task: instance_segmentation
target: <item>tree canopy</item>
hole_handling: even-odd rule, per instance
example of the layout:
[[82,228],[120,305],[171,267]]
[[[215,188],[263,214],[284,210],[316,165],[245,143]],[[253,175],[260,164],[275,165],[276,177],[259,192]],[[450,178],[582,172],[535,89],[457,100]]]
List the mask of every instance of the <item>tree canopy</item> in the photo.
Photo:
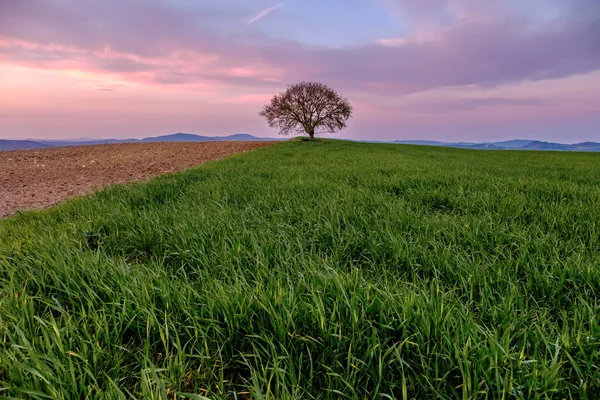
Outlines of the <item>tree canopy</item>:
[[334,133],[346,127],[346,123],[352,114],[352,108],[348,100],[344,98],[328,86],[319,82],[303,82],[288,86],[285,91],[274,96],[269,104],[265,105],[259,115],[265,117],[270,127],[279,129],[279,134],[286,136],[307,133],[313,141],[315,134]]

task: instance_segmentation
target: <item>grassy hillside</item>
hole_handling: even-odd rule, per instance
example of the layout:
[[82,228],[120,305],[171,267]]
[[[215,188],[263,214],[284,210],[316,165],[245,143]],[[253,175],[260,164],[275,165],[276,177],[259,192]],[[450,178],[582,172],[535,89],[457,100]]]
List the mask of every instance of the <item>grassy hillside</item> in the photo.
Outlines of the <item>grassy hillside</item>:
[[517,152],[485,152],[456,149],[327,141],[323,143],[286,142],[143,183],[112,188],[47,211],[26,213],[0,222],[0,398],[122,398],[257,399],[502,398],[507,399],[600,398],[600,154]]

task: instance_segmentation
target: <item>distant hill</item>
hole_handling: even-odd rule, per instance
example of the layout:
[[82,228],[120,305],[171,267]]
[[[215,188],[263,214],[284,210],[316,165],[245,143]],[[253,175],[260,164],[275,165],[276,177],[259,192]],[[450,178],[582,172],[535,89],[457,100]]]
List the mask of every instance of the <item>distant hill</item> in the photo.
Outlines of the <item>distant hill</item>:
[[0,140],[0,151],[5,150],[20,150],[72,146],[123,143],[148,142],[199,142],[222,141],[256,141],[281,140],[277,138],[268,138],[256,137],[252,135],[243,133],[226,136],[203,136],[185,133],[177,133],[173,134],[141,139],[92,139],[70,140]]
[[164,135],[162,136],[145,138],[140,141],[145,142],[197,142],[220,141],[254,141],[279,140],[275,138],[264,138],[258,137],[248,134],[237,134],[226,136],[203,136],[186,133],[174,133],[176,134]]
[[531,150],[566,150],[571,146],[569,145],[564,145],[555,143],[538,141],[533,141],[521,147],[522,149]]
[[6,140],[0,139],[0,150],[14,150],[33,149],[53,147],[40,142],[28,140]]
[[571,145],[571,149],[577,151],[600,151],[600,143],[592,142],[583,142],[577,144]]
[[593,152],[600,152],[600,143],[592,142],[586,142],[574,144],[565,144],[539,141],[525,140],[514,140],[488,143],[454,142],[426,141],[417,140],[397,141],[391,143],[406,144],[412,144],[436,146],[473,149],[502,150],[535,150],[546,151],[550,150],[555,151],[570,151]]
[[137,139],[100,139],[96,140],[92,139],[84,139],[82,140],[67,140],[45,141],[40,141],[43,145],[47,145],[49,147],[62,147],[71,146],[90,145],[107,144],[124,143],[141,142]]
[[571,151],[581,151],[596,152],[600,151],[600,143],[590,142],[586,142],[568,145],[546,142],[538,141],[534,141],[522,147],[523,149],[528,150],[548,150]]
[[497,147],[508,148],[522,148],[527,145],[533,142],[532,140],[510,140],[508,141],[494,142],[493,145]]
[[[284,140],[279,138],[263,138],[244,133],[222,136],[204,136],[186,133],[177,133],[166,135],[141,139],[91,139],[69,140],[0,140],[0,150],[16,150],[70,146],[117,143],[148,142],[203,142],[226,141],[249,141]],[[471,149],[492,150],[537,150],[600,152],[600,143],[592,142],[586,142],[574,144],[564,144],[530,140],[514,140],[486,143],[462,142],[447,142],[424,140],[395,140],[387,143],[451,147]]]

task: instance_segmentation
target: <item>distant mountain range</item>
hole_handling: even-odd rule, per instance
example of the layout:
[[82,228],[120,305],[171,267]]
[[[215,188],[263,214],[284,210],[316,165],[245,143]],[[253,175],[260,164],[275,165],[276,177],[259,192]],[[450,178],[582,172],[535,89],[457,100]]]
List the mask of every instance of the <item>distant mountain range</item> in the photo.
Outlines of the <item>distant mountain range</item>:
[[543,150],[566,151],[595,152],[600,152],[600,143],[592,142],[585,142],[573,144],[565,144],[531,140],[514,140],[497,142],[485,143],[459,142],[450,142],[428,141],[414,140],[416,141],[394,141],[390,143],[424,145],[450,147],[472,149],[501,150]]
[[96,140],[92,139],[62,140],[4,140],[0,139],[0,150],[15,150],[36,149],[57,147],[87,145],[103,144],[126,143],[161,142],[203,142],[226,141],[255,141],[280,140],[276,138],[266,138],[258,137],[248,134],[236,134],[228,136],[216,136],[214,137],[183,133],[178,133],[155,137],[150,137],[142,139],[100,139]]
[[0,139],[0,150],[15,150],[32,149],[54,147],[40,142],[28,140],[6,140]]
[[[35,149],[68,146],[120,143],[151,142],[203,142],[226,141],[249,141],[282,140],[277,138],[266,138],[258,137],[248,134],[236,134],[228,136],[203,136],[185,133],[176,133],[168,135],[138,139],[101,139],[97,140],[89,139],[65,140],[0,140],[0,150],[12,150]],[[600,143],[592,142],[586,142],[574,144],[564,144],[531,140],[514,140],[486,143],[460,142],[446,142],[423,140],[398,140],[380,143],[408,144],[475,149],[500,150],[543,150],[566,151],[600,152]]]

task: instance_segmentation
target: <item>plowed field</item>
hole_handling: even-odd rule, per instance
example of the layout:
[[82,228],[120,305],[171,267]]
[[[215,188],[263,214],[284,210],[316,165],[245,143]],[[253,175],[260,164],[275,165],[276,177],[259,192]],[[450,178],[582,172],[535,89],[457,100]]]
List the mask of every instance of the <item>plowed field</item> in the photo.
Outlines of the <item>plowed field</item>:
[[220,142],[198,143],[133,143],[68,147],[34,150],[0,152],[0,218],[10,215],[21,209],[44,208],[58,203],[66,199],[87,193],[109,184],[123,183],[147,179],[161,174],[174,172],[213,160],[261,147],[272,145],[277,142],[266,141],[264,142]]

